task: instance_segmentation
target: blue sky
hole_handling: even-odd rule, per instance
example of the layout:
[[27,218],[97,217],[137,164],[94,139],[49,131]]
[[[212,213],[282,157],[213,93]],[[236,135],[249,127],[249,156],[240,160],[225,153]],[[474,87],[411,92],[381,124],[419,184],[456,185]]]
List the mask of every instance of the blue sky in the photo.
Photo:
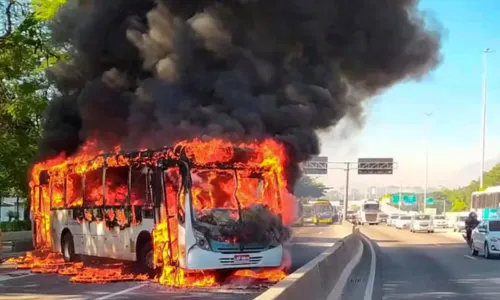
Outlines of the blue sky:
[[[492,48],[495,52],[488,56],[488,100],[486,154],[486,159],[500,157],[500,141],[499,136],[500,118],[496,117],[500,114],[500,10],[500,0],[422,0],[420,6],[430,17],[436,19],[445,30],[442,49],[443,63],[420,82],[400,83],[372,101],[367,110],[368,117],[364,128],[359,132],[351,134],[349,140],[341,140],[334,134],[339,128],[322,136],[322,155],[327,155],[333,161],[355,161],[359,157],[394,157],[400,166],[394,176],[356,176],[353,171],[352,182],[353,186],[401,184],[424,186],[425,162],[425,112],[433,112],[432,116],[429,120],[429,186],[445,185],[452,186],[458,184],[456,176],[473,179],[479,175],[479,168],[476,174],[456,174],[463,166],[480,161],[481,98],[483,57],[482,53],[485,48]],[[337,171],[321,179],[330,186],[343,186],[344,173]]]

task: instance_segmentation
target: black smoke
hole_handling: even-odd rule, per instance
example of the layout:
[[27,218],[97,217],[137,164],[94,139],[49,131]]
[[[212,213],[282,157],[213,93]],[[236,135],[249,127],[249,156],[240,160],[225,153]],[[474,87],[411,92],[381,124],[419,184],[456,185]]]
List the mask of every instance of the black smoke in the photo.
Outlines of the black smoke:
[[398,82],[419,79],[440,63],[440,32],[429,27],[415,0],[208,0],[202,1],[170,0],[86,0],[91,5],[79,5],[72,2],[62,8],[52,27],[55,41],[70,50],[72,60],[49,70],[61,95],[51,101],[47,114],[43,137],[40,147],[40,160],[60,153],[73,154],[86,140],[97,139],[104,150],[121,143],[125,148],[161,147],[182,139],[197,137],[225,137],[231,139],[274,137],[286,143],[292,159],[291,177],[296,177],[296,163],[319,153],[319,141],[315,131],[335,126],[343,117],[362,118],[362,103]]

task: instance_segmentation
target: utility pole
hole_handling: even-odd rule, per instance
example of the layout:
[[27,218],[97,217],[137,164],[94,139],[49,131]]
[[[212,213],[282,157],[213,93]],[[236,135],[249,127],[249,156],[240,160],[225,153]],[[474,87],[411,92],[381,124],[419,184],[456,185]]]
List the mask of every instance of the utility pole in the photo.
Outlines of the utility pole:
[[430,124],[429,120],[432,115],[432,113],[425,113],[426,118],[425,121],[425,131],[426,129],[425,137],[426,141],[425,142],[425,175],[424,192],[423,207],[423,211],[425,214],[427,197],[428,181],[428,162],[429,142],[429,134],[430,128],[429,124]]
[[483,179],[485,166],[485,136],[486,126],[487,92],[487,62],[488,55],[491,51],[490,47],[484,50],[483,63],[484,63],[483,68],[483,77],[482,100],[482,115],[481,138],[481,161],[480,178],[480,182],[479,187],[483,189],[483,183],[484,183]]
[[345,192],[344,211],[343,216],[344,220],[347,215],[348,206],[349,188],[349,180],[350,164],[348,161],[346,164],[346,187]]

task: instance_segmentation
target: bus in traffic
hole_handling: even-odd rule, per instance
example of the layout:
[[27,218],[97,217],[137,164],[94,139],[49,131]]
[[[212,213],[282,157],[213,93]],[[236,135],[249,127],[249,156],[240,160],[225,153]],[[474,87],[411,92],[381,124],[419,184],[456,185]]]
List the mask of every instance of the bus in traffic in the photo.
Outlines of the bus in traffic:
[[318,200],[314,202],[312,206],[314,211],[313,224],[317,225],[322,224],[332,224],[337,221],[337,213],[335,207],[327,200]]
[[481,220],[486,220],[498,217],[498,209],[500,206],[500,186],[494,186],[486,188],[484,191],[476,191],[471,194],[471,210],[475,211]]
[[[189,270],[265,267],[275,267],[281,265],[283,254],[283,246],[279,239],[269,240],[257,235],[249,234],[248,230],[270,230],[257,216],[273,218],[272,223],[282,225],[281,191],[283,183],[280,165],[280,148],[274,143],[241,147],[222,145],[220,151],[209,157],[214,145],[200,143],[194,145],[186,144],[154,151],[147,150],[128,153],[123,152],[102,154],[94,156],[82,155],[56,162],[45,162],[34,166],[31,182],[31,205],[33,213],[33,232],[35,249],[48,249],[62,253],[65,261],[75,261],[81,255],[104,257],[137,262],[149,270],[165,265],[177,266]],[[245,222],[253,222],[245,232]]]

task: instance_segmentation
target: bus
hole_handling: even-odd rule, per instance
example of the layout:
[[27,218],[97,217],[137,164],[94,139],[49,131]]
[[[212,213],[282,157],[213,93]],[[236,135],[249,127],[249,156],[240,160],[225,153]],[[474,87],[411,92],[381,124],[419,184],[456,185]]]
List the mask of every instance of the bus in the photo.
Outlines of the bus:
[[284,185],[279,151],[281,146],[273,142],[264,142],[257,147],[253,144],[240,146],[223,144],[220,150],[221,155],[208,156],[215,148],[213,144],[200,142],[195,145],[183,144],[154,151],[147,150],[128,153],[122,152],[102,154],[96,156],[78,155],[73,158],[40,163],[33,168],[31,182],[31,206],[33,214],[33,235],[35,249],[46,249],[61,253],[66,261],[76,261],[80,255],[104,257],[137,262],[151,272],[160,266],[170,265],[190,270],[268,267],[280,266],[283,255],[283,246],[280,241],[265,239],[261,233],[259,238],[248,234],[248,230],[269,230],[258,218],[243,234],[237,235],[246,228],[240,226],[252,212],[263,217],[273,218],[272,223],[282,225],[281,191]]
[[500,206],[500,186],[493,186],[489,187],[483,191],[476,191],[471,194],[471,210],[476,212],[478,216],[481,220],[486,220],[498,217],[498,209]]
[[315,225],[324,224],[332,224],[337,221],[338,216],[335,207],[327,200],[318,200],[313,203],[313,209],[315,214],[313,218],[313,222]]

